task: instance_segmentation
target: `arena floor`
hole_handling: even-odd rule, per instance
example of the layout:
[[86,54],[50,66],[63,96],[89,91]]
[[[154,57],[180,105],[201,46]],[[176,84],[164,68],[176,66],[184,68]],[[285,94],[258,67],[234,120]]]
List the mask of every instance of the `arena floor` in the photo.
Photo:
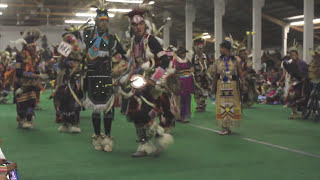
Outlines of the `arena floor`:
[[42,94],[41,106],[44,110],[36,111],[35,129],[30,131],[17,129],[15,104],[0,105],[0,145],[8,160],[17,162],[19,167],[19,173],[21,180],[85,180],[110,179],[114,180],[123,179],[154,180],[162,179],[187,180],[195,179],[234,180],[249,180],[253,179],[266,180],[320,180],[319,170],[320,164],[320,124],[311,121],[295,120],[288,120],[290,111],[282,106],[258,105],[244,111],[243,121],[240,128],[234,129],[234,134],[230,136],[219,136],[217,132],[218,128],[215,122],[215,105],[209,104],[207,112],[197,114],[190,124],[184,124],[178,123],[172,133],[175,139],[175,144],[169,147],[160,157],[132,158],[131,153],[135,152],[137,145],[135,141],[135,132],[133,124],[127,122],[125,117],[117,110],[112,133],[115,138],[115,144],[113,153],[96,152],[91,145],[91,137],[93,130],[90,111],[81,112],[81,127],[83,132],[79,134],[63,134],[58,132],[59,125],[55,124],[55,114],[52,101],[48,100],[49,92]]

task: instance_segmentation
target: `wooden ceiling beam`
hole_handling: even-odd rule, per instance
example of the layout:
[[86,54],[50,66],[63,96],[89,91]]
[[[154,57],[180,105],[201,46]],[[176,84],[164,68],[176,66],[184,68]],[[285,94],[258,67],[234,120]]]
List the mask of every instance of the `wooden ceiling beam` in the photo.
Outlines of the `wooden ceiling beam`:
[[[278,25],[282,27],[284,27],[288,24],[283,21],[271,16],[264,13],[262,13],[262,18]],[[303,32],[303,28],[296,26],[290,26],[290,28],[292,28],[298,31]],[[315,34],[314,37],[315,38],[319,40],[320,40],[320,36]]]

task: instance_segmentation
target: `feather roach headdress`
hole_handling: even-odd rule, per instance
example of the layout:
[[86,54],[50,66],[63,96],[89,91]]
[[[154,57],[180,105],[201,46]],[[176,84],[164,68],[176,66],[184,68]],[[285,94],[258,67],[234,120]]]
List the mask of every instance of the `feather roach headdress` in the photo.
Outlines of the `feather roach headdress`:
[[96,20],[108,20],[109,22],[108,7],[107,9],[108,2],[107,4],[105,0],[99,0],[97,4],[98,5],[91,6],[95,8],[96,8],[97,15],[95,19]]

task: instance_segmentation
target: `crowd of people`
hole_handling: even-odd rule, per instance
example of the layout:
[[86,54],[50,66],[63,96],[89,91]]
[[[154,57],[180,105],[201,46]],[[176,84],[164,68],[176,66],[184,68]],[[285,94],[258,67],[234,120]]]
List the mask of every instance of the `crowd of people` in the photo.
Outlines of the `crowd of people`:
[[[294,49],[291,49],[288,54],[281,61],[281,65],[270,67],[271,71],[261,71],[255,74],[256,83],[256,87],[255,92],[252,93],[257,101],[257,103],[275,105],[284,105],[284,107],[288,107],[292,108],[292,114],[289,118],[291,119],[308,118],[306,113],[309,107],[308,106],[312,89],[316,87],[318,83],[313,83],[311,76],[317,72],[308,70],[316,66],[318,56],[315,52],[313,62],[309,65],[304,61],[299,58],[298,50]],[[315,120],[318,121],[320,117],[316,116]],[[317,115],[317,109],[313,112]],[[299,115],[298,111],[301,111],[301,114]]]
[[[58,131],[68,133],[81,133],[80,122],[80,111],[92,109],[92,123],[94,132],[92,138],[92,143],[95,150],[109,152],[113,151],[112,123],[115,116],[115,107],[119,107],[121,113],[125,115],[129,122],[133,122],[136,132],[138,147],[132,157],[143,157],[152,154],[160,154],[168,145],[173,143],[173,137],[169,134],[177,121],[188,123],[196,112],[200,113],[206,111],[208,99],[215,95],[216,113],[216,120],[221,130],[220,135],[230,134],[232,128],[239,126],[242,119],[243,108],[247,108],[257,103],[277,105],[282,104],[293,109],[290,118],[295,119],[300,117],[297,111],[301,111],[304,117],[312,112],[317,113],[319,107],[310,106],[310,96],[317,97],[319,76],[319,52],[315,51],[313,55],[314,59],[310,66],[300,59],[297,50],[291,50],[288,56],[284,57],[280,66],[274,65],[269,72],[264,69],[257,71],[253,68],[253,62],[249,55],[249,51],[244,48],[239,49],[234,53],[231,41],[225,40],[220,45],[220,52],[221,56],[214,60],[204,53],[206,42],[201,38],[194,40],[194,53],[188,51],[182,47],[163,50],[161,43],[151,32],[145,10],[134,10],[128,14],[130,20],[131,42],[128,47],[124,47],[115,35],[108,33],[108,11],[104,4],[98,4],[97,9],[97,14],[94,25],[85,24],[79,27],[71,26],[62,36],[62,43],[51,52],[46,48],[38,50],[35,42],[41,37],[41,32],[34,29],[27,31],[17,43],[13,51],[9,48],[1,54],[0,73],[0,103],[7,103],[8,97],[12,91],[17,108],[17,120],[19,128],[30,129],[34,128],[35,109],[40,109],[39,105],[41,92],[50,86],[48,82],[52,83],[51,87],[53,91],[51,95],[56,113],[56,122],[60,124]],[[103,126],[104,132],[101,132],[101,116],[103,116]],[[188,59],[187,53],[192,53],[192,58]]]

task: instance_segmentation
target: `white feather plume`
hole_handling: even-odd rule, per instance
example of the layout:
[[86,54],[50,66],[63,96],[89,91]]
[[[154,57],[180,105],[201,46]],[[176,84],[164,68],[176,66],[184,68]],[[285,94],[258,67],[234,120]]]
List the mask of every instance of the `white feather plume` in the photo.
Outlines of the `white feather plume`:
[[22,50],[25,44],[26,46],[27,42],[22,38],[21,38],[15,41],[10,41],[10,42],[13,46],[17,48],[18,51],[22,51]]

